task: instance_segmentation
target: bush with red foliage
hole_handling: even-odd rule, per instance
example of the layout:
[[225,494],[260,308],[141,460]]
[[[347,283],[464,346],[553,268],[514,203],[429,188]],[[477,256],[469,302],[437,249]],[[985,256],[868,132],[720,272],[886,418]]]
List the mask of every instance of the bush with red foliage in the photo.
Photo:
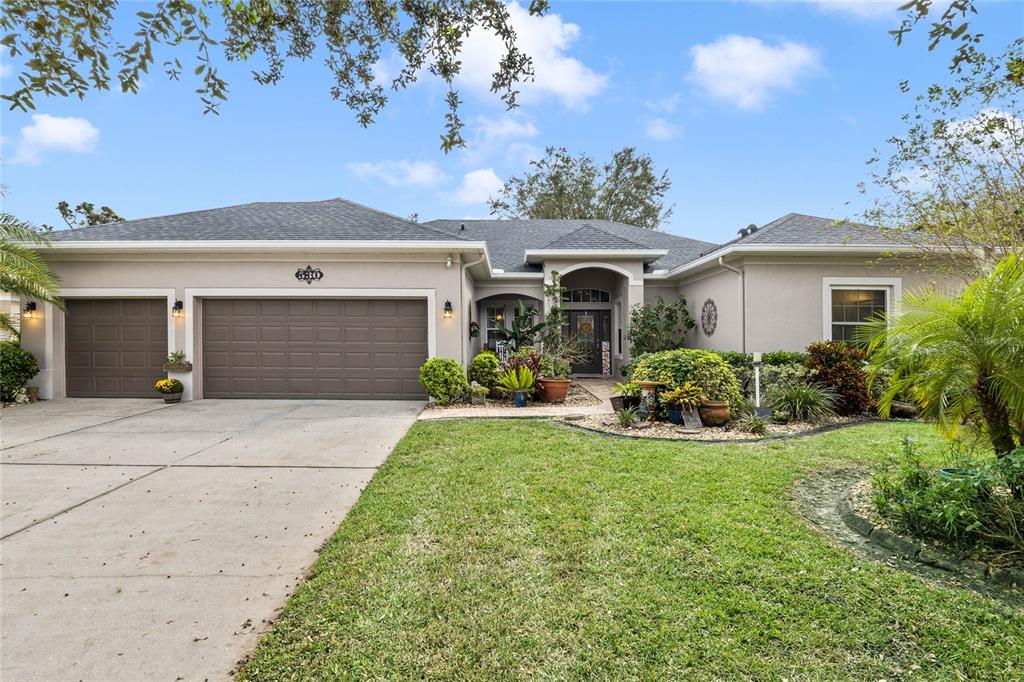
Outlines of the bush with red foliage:
[[829,341],[812,343],[808,346],[805,366],[815,373],[815,381],[832,389],[837,395],[836,412],[842,415],[852,415],[861,413],[869,407],[870,402],[867,384],[867,375],[864,367],[865,353],[858,348],[848,346],[845,342]]

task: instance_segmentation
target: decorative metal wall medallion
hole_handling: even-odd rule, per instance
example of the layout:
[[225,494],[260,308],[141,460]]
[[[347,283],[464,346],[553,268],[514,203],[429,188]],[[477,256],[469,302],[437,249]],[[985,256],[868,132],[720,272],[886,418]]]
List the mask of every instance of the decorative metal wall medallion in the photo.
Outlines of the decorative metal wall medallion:
[[304,268],[300,268],[296,271],[295,276],[298,281],[304,282],[310,285],[315,281],[319,281],[324,277],[322,270],[319,268],[312,268],[309,264]]
[[712,336],[717,326],[718,317],[716,304],[712,299],[708,298],[703,304],[701,312],[701,321],[703,332],[708,336]]

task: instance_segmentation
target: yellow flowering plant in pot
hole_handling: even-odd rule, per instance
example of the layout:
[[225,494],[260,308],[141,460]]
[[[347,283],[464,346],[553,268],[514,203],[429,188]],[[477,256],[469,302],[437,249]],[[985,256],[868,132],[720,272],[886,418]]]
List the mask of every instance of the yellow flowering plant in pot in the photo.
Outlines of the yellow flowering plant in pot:
[[180,402],[184,387],[181,381],[174,379],[162,379],[155,382],[154,389],[163,394],[165,403],[176,403]]

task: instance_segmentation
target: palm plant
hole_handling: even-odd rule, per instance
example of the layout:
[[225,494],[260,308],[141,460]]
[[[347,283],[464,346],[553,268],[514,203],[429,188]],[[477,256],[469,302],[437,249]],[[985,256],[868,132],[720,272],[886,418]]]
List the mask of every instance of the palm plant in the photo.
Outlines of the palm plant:
[[[50,244],[50,239],[43,233],[37,231],[28,223],[19,219],[7,212],[0,212],[0,290],[37,301],[48,302],[62,307],[57,279],[35,249]],[[8,314],[0,312],[0,328],[18,336],[19,331],[12,322]]]
[[978,279],[953,298],[935,288],[920,293],[905,295],[900,316],[872,320],[865,331],[870,357],[869,382],[891,371],[888,385],[879,397],[879,413],[887,417],[893,400],[902,393],[910,395],[928,418],[934,419],[947,436],[955,438],[961,426],[968,423],[986,433],[997,455],[1001,457],[1014,450],[1024,434],[1024,261],[1012,254],[1003,258],[989,275]]

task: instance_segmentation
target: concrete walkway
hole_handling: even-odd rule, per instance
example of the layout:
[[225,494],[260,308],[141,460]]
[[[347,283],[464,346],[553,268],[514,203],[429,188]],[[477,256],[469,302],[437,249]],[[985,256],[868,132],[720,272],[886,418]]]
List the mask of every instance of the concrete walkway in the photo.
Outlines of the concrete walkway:
[[226,680],[235,664],[253,649],[259,635],[315,560],[317,549],[333,532],[421,409],[421,402],[283,401],[204,401],[168,406],[157,400],[64,400],[5,409],[0,414],[0,548],[2,552],[0,608],[0,680]]
[[615,382],[609,379],[597,378],[581,378],[574,381],[602,401],[598,405],[560,405],[528,406],[523,408],[509,407],[492,408],[474,407],[456,407],[427,409],[420,414],[419,419],[424,420],[452,418],[509,418],[583,416],[613,413],[609,400]]

